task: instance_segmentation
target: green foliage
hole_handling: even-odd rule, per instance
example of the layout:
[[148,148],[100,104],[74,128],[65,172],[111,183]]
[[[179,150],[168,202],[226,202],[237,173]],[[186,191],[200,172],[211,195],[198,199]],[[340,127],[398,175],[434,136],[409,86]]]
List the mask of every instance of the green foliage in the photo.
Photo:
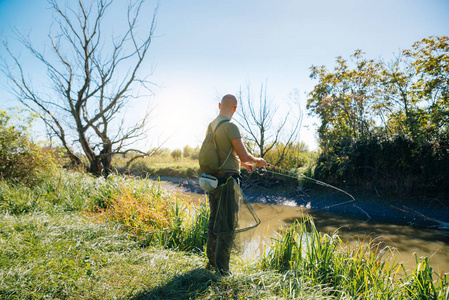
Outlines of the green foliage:
[[403,268],[404,274],[406,274],[405,279],[400,279],[406,291],[407,296],[413,299],[449,299],[449,276],[443,273],[438,278],[438,280],[434,280],[434,275],[438,275],[434,273],[429,265],[429,259],[426,257],[419,260],[415,252],[416,267],[413,273],[408,274],[404,267]]
[[111,179],[107,185],[105,179],[95,178],[83,173],[64,171],[56,168],[46,179],[36,184],[31,187],[26,185],[18,184],[11,184],[6,181],[0,181],[0,212],[18,215],[34,212],[43,212],[49,214],[85,210],[95,207],[104,207],[107,200],[119,185]]
[[154,163],[152,164],[145,160],[141,160],[131,165],[130,172],[134,175],[142,176],[144,177],[148,176],[155,177],[168,177],[191,178],[198,178],[202,173],[198,165],[198,161],[194,161],[184,160],[182,162]]
[[294,144],[290,145],[287,150],[285,145],[281,143],[272,148],[265,156],[264,159],[269,162],[279,167],[288,169],[292,169],[305,168],[310,165],[315,163],[317,158],[316,153],[309,151],[305,143],[301,142]]
[[[179,274],[187,274],[194,269],[200,269],[205,263],[202,257],[166,250],[159,247],[143,247],[117,225],[91,222],[81,213],[70,213],[50,215],[43,212],[18,216],[2,215],[0,219],[0,299],[128,299],[137,298],[140,293],[150,294],[147,290],[159,289],[160,294],[149,299],[161,299],[163,294],[160,289]],[[212,280],[214,275],[204,269],[194,280],[201,280],[196,287],[206,280]],[[174,286],[175,296],[184,291],[181,285]],[[167,293],[171,292],[167,287],[163,292]]]
[[204,206],[192,201],[188,197],[173,193],[169,193],[156,184],[148,184],[147,180],[129,180],[125,182],[118,175],[108,184],[119,185],[111,193],[103,209],[94,209],[99,213],[92,216],[99,219],[111,221],[122,224],[124,229],[131,233],[144,245],[155,245],[189,251],[202,251],[206,240],[206,234],[208,215],[208,209]]
[[30,185],[34,184],[38,182],[55,167],[55,162],[52,154],[50,150],[45,150],[29,140],[28,133],[28,126],[19,126],[12,124],[12,117],[2,110],[0,113],[0,161],[2,162],[0,166],[0,177],[10,181],[24,183]]
[[324,149],[331,147],[332,143],[342,137],[362,138],[366,137],[373,128],[375,123],[374,118],[379,113],[377,109],[377,104],[382,96],[378,84],[380,73],[380,63],[374,60],[364,59],[362,51],[358,50],[350,57],[354,66],[351,70],[348,62],[341,57],[336,58],[336,66],[333,72],[328,71],[324,66],[320,67],[312,66],[311,71],[311,78],[320,80],[309,95],[310,97],[307,103],[307,108],[321,119],[321,125],[318,131],[321,141],[321,145]]
[[323,152],[319,158],[316,166],[314,176],[332,183],[342,183],[370,189],[379,188],[386,190],[401,192],[424,192],[433,193],[440,191],[447,191],[449,187],[447,180],[449,173],[449,155],[447,151],[449,144],[449,136],[441,138],[438,144],[427,142],[417,143],[407,136],[403,135],[388,136],[383,133],[363,140],[343,140],[327,151]]
[[183,150],[182,154],[184,158],[188,158],[191,157],[194,151],[195,150],[188,145],[186,145],[183,149]]
[[176,149],[171,152],[171,156],[174,158],[172,159],[179,160],[182,158],[182,151],[180,149]]
[[170,230],[162,229],[155,233],[154,237],[161,246],[168,248],[175,248],[183,251],[198,252],[203,251],[207,238],[207,229],[209,218],[209,208],[205,205],[190,207],[183,205],[177,201],[172,205],[171,212],[172,220]]
[[199,250],[204,246],[207,225],[208,211],[205,207],[193,202],[186,197],[165,191],[156,182],[152,183],[147,180],[132,179],[121,176],[110,176],[106,179],[102,178],[96,178],[87,174],[63,171],[53,173],[53,177],[31,187],[23,185],[12,185],[5,181],[0,181],[0,213],[15,215],[22,215],[30,213],[38,213],[55,214],[67,212],[90,211],[95,219],[112,221],[121,224],[125,230],[131,233],[144,244],[157,244],[166,247],[175,247],[185,250]]
[[321,119],[321,125],[318,130],[322,152],[315,171],[320,178],[337,182],[353,183],[370,187],[377,185],[404,191],[423,189],[434,194],[444,194],[449,189],[447,184],[449,159],[447,152],[449,131],[449,38],[444,36],[426,38],[413,44],[412,48],[404,51],[393,61],[389,63],[379,60],[371,60],[363,58],[360,49],[351,57],[352,65],[339,56],[333,71],[329,71],[324,67],[311,67],[311,77],[319,81],[309,96],[307,108]]
[[[61,170],[52,177],[31,187],[0,180],[0,298],[5,299],[105,299],[122,298],[151,299],[190,298],[201,299],[244,298],[250,295],[255,298],[270,299],[449,299],[449,282],[447,274],[436,275],[425,258],[417,261],[418,267],[410,273],[399,274],[395,264],[389,264],[390,258],[388,249],[379,249],[370,243],[351,248],[343,244],[336,234],[326,235],[318,232],[311,218],[307,218],[280,233],[260,261],[246,262],[233,255],[233,276],[221,278],[205,269],[206,259],[203,253],[208,217],[207,207],[175,193],[171,193],[146,180],[138,180],[121,176],[111,176],[106,179],[75,172]],[[170,251],[163,248],[188,251]]]
[[200,147],[197,146],[196,148],[193,148],[190,154],[190,158],[194,160],[198,160],[199,157]]

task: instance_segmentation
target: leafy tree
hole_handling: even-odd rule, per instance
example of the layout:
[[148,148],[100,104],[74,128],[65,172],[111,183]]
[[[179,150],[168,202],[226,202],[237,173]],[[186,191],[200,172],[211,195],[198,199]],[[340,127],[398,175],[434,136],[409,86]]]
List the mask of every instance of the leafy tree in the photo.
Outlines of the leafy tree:
[[351,57],[354,67],[350,68],[347,61],[339,56],[336,61],[336,66],[332,72],[327,70],[324,66],[319,67],[315,66],[311,67],[311,78],[318,79],[318,83],[310,93],[307,106],[311,114],[316,114],[321,120],[321,124],[318,130],[322,148],[329,148],[337,140],[343,137],[353,139],[363,138],[369,135],[375,125],[376,121],[375,117],[379,112],[377,103],[380,96],[379,80],[380,78],[380,64],[376,61],[363,58],[363,54],[361,50],[357,50]]
[[191,159],[198,159],[199,157],[200,147],[198,146],[194,148],[191,153],[190,156]]
[[178,160],[182,158],[182,151],[180,149],[176,149],[171,152],[171,157],[172,155],[173,159]]
[[[287,169],[300,168],[313,163],[314,161],[314,154],[308,150],[307,145],[303,142],[295,142],[287,153],[284,152],[285,145],[281,143],[275,147],[266,155],[265,160],[274,162],[281,161],[275,165]],[[282,160],[279,159],[283,156]]]
[[415,73],[410,61],[402,54],[390,63],[382,63],[382,73],[381,77],[382,91],[384,96],[378,105],[381,111],[381,115],[384,120],[384,124],[390,133],[397,133],[406,134],[416,138],[418,130],[418,125],[416,121],[416,108],[419,100],[413,92],[413,87],[415,79]]
[[449,87],[449,37],[429,37],[417,42],[409,49],[402,51],[393,61],[386,63],[381,60],[371,60],[363,58],[359,49],[351,58],[353,63],[352,67],[341,57],[337,58],[336,66],[332,72],[323,67],[311,67],[311,77],[319,80],[309,96],[307,108],[321,119],[321,125],[318,130],[322,149],[314,174],[318,177],[337,183],[343,181],[360,185],[400,189],[408,191],[420,189],[443,195],[447,188],[448,165],[449,109],[448,97]]
[[382,105],[390,112],[388,124],[393,133],[400,133],[408,135],[415,141],[420,143],[426,140],[438,140],[440,135],[447,131],[449,104],[448,106],[449,76],[449,48],[448,37],[429,37],[413,44],[412,49],[404,50],[391,64],[383,64],[382,85],[385,97]]
[[183,149],[183,157],[191,157],[193,153],[194,149],[193,149],[188,145],[186,145]]
[[425,119],[424,125],[426,132],[430,133],[429,138],[437,138],[441,133],[448,132],[449,116],[449,37],[444,36],[440,37],[433,37],[425,38],[413,44],[412,49],[403,51],[404,56],[414,61],[412,65],[415,69],[417,79],[414,84],[414,91],[419,99],[426,102],[419,107],[424,107],[423,112]]
[[133,125],[126,125],[123,109],[131,101],[139,97],[140,88],[149,90],[150,81],[139,72],[147,55],[154,34],[156,9],[153,14],[151,23],[144,36],[140,36],[137,31],[139,17],[143,0],[132,1],[127,8],[127,26],[121,36],[105,37],[105,17],[114,0],[82,0],[74,2],[67,2],[68,7],[61,7],[57,0],[48,0],[56,16],[54,20],[55,30],[50,30],[48,43],[50,51],[45,53],[38,51],[26,37],[18,33],[18,38],[24,47],[47,69],[49,81],[53,87],[53,93],[48,93],[43,87],[35,88],[25,73],[25,66],[9,47],[5,39],[1,39],[12,60],[12,66],[6,65],[2,69],[9,79],[12,93],[16,95],[17,99],[35,112],[58,138],[65,149],[73,164],[81,165],[81,160],[71,146],[82,150],[89,163],[88,170],[93,173],[107,176],[111,171],[111,159],[113,155],[134,151],[146,156],[149,153],[130,149],[131,145],[145,136],[145,126],[149,116],[149,112]]

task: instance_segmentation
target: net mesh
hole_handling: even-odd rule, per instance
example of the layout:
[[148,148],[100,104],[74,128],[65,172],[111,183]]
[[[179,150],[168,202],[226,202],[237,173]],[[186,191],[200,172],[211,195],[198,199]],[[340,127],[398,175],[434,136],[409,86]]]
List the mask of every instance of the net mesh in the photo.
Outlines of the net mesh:
[[213,229],[214,234],[218,235],[223,234],[233,234],[246,231],[253,228],[257,227],[261,222],[259,218],[237,183],[234,178],[229,177],[226,182],[218,187],[217,195],[219,200],[218,205],[217,212]]

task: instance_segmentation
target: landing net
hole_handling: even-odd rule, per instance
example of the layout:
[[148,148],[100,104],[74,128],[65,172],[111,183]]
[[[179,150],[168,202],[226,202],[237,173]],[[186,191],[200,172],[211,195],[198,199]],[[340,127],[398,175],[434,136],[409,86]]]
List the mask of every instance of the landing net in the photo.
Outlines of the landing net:
[[233,234],[246,231],[256,227],[261,223],[259,218],[237,183],[234,178],[229,177],[226,182],[218,187],[217,195],[219,200],[215,222],[213,229],[214,234],[218,235],[227,234]]

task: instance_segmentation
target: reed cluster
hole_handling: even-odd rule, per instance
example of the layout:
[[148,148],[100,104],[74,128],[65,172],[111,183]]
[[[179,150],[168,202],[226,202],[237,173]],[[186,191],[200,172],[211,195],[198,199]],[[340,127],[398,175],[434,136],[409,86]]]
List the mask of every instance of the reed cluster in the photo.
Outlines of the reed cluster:
[[331,235],[319,233],[311,217],[307,216],[300,221],[295,221],[291,227],[284,229],[272,243],[260,262],[260,267],[264,270],[274,270],[284,274],[305,279],[311,284],[327,290],[330,295],[346,299],[449,299],[449,292],[448,275],[443,273],[439,275],[432,271],[427,258],[417,259],[417,268],[408,275],[404,266],[395,262],[393,250],[387,247],[382,248],[372,241],[363,241],[354,246],[343,243],[336,233]]

